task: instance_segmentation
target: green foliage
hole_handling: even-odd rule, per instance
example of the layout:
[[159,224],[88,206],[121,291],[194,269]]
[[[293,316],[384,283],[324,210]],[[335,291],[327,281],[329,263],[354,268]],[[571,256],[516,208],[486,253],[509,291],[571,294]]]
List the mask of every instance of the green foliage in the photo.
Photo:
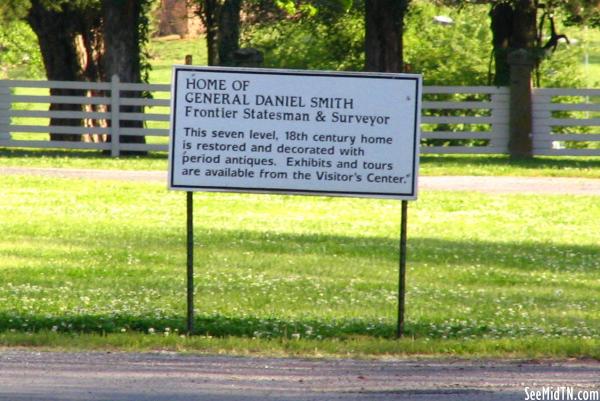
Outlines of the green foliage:
[[536,79],[539,87],[571,87],[578,88],[593,87],[597,86],[600,81],[600,77],[594,76],[586,76],[585,65],[583,64],[587,38],[577,38],[570,35],[567,35],[574,39],[570,45],[564,42],[560,41],[555,52],[546,55],[542,60],[536,74]]
[[17,19],[22,18],[25,16],[30,6],[30,0],[3,0],[0,4],[0,22],[3,23]]
[[[488,12],[490,4],[470,4],[459,7],[449,7],[422,0],[416,0],[411,3],[405,22],[404,47],[405,60],[413,72],[422,73],[426,85],[488,85],[490,80],[492,41]],[[348,8],[340,7],[338,1],[333,1],[338,7],[328,6],[323,2],[311,2],[319,12],[314,17],[302,12],[298,3],[290,0],[277,2],[295,17],[281,20],[266,22],[245,28],[243,45],[256,47],[265,52],[265,66],[283,68],[329,69],[338,70],[362,70],[364,57],[364,23],[361,9],[357,4]],[[580,67],[582,57],[581,48],[560,43],[557,51],[545,58],[539,67],[541,87],[585,87],[583,72]],[[434,16],[445,15],[452,18],[453,23],[448,26],[435,23]]]
[[298,0],[274,0],[274,4],[279,8],[286,12],[289,15],[302,14],[310,16],[333,14],[339,14],[347,12],[354,7],[356,7],[356,3],[360,3],[359,1],[351,0],[304,0],[306,1]]
[[140,72],[141,82],[148,83],[150,78],[150,74],[152,67],[150,60],[151,56],[149,52],[149,47],[150,35],[152,27],[150,15],[152,11],[152,7],[155,0],[142,0],[140,6],[141,11],[138,17],[137,25],[138,33],[140,65]]
[[[459,10],[446,7],[437,7],[428,2],[419,1],[413,3],[409,9],[405,25],[404,48],[405,60],[411,66],[413,71],[423,74],[425,85],[486,85],[488,81],[489,62],[491,54],[491,33],[488,24],[488,6],[470,5]],[[435,23],[434,17],[439,15],[449,16],[454,22],[448,26]]]
[[13,20],[0,24],[0,78],[11,78],[30,79],[43,77],[43,65],[36,36],[25,22],[17,20]]
[[335,18],[323,18],[304,16],[297,18],[289,18],[278,21],[247,27],[244,32],[242,38],[243,45],[257,48],[264,52],[266,67],[329,70],[362,70],[364,62],[364,23],[360,14],[356,11],[350,11]]
[[[486,85],[488,80],[489,61],[491,52],[491,35],[487,20],[488,7],[475,5],[458,10],[447,7],[437,7],[426,1],[417,1],[412,3],[405,21],[404,49],[405,59],[414,72],[424,73],[425,84],[452,85]],[[321,8],[316,18],[301,17],[250,27],[245,31],[244,40],[246,45],[257,47],[265,52],[266,67],[350,70],[362,70],[364,63],[364,22],[361,8],[356,6],[344,12],[331,13],[328,8]],[[450,15],[455,22],[451,25],[439,25],[434,23],[434,17],[441,14]]]
[[312,4],[308,3],[298,4],[292,0],[275,0],[275,5],[287,13],[287,14],[292,15],[298,13],[302,13],[310,16],[314,16],[318,11],[316,7]]
[[550,7],[558,8],[560,7],[566,14],[565,23],[569,25],[586,25],[596,27],[600,27],[600,0],[550,0],[548,3]]

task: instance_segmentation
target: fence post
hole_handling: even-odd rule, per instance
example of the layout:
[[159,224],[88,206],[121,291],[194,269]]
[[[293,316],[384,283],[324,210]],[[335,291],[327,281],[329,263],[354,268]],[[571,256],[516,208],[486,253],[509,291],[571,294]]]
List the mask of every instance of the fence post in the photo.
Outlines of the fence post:
[[543,89],[536,88],[533,93],[532,100],[532,110],[533,108],[532,119],[533,147],[533,154],[547,154],[553,150],[553,143],[551,135],[551,127],[550,123],[551,115],[550,106],[552,99],[552,97],[543,93]]
[[491,113],[492,121],[490,147],[499,151],[497,152],[508,153],[509,129],[510,131],[509,116],[509,103],[510,99],[508,91],[501,91],[493,92],[491,95]]
[[9,130],[10,120],[9,112],[11,107],[10,100],[9,102],[10,91],[8,87],[3,84],[0,84],[0,140],[10,140],[11,138]]
[[110,131],[111,135],[111,157],[118,157],[120,153],[120,85],[120,81],[118,75],[114,74],[111,79],[111,127]]

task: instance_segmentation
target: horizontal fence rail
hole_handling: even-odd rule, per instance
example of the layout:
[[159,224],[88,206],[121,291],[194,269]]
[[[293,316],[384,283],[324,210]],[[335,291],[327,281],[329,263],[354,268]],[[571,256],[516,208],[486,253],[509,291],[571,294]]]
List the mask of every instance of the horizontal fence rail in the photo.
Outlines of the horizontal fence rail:
[[[0,80],[0,147],[80,149],[98,150],[116,156],[128,151],[168,151],[170,96],[170,85],[122,83],[115,75],[111,82],[96,83],[86,82]],[[470,87],[452,86],[427,86],[423,88],[421,131],[421,154],[508,154],[509,128],[509,88],[481,86]],[[535,89],[533,99],[533,125],[534,155],[600,155],[600,89]]]
[[577,156],[600,155],[600,89],[542,89],[534,90],[533,116],[534,136],[534,154],[541,155],[560,155]]

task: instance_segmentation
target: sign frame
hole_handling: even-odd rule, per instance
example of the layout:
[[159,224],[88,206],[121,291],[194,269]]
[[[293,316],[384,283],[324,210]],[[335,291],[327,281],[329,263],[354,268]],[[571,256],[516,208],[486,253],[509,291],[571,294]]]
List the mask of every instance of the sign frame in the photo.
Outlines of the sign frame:
[[[168,185],[171,190],[215,192],[254,193],[305,195],[358,197],[369,198],[382,198],[406,200],[416,200],[418,191],[421,99],[422,91],[422,75],[414,74],[384,73],[342,72],[291,70],[246,68],[173,65],[170,130]],[[177,135],[181,135],[178,118],[178,93],[180,89],[177,84],[179,74],[194,72],[205,74],[243,74],[267,76],[271,75],[282,76],[320,77],[364,79],[381,79],[410,82],[414,87],[413,100],[411,113],[414,123],[410,133],[398,136],[402,138],[410,137],[411,143],[412,170],[410,174],[410,187],[408,191],[398,192],[362,191],[342,190],[302,189],[271,186],[267,187],[257,187],[222,185],[191,185],[178,183],[175,162],[176,158]],[[395,139],[397,134],[393,132]]]
[[[367,197],[372,198],[388,198],[401,200],[401,216],[399,249],[398,314],[396,337],[400,338],[404,336],[406,280],[407,228],[408,201],[417,199],[419,160],[421,108],[422,82],[422,75],[413,74],[373,73],[336,72],[318,71],[284,70],[245,68],[211,67],[199,67],[191,66],[191,56],[186,56],[186,65],[174,65],[173,70],[171,92],[171,108],[168,161],[168,170],[169,189],[186,191],[187,217],[187,334],[194,335],[194,228],[193,191],[218,192],[255,193],[333,196]],[[398,194],[345,191],[315,190],[302,190],[286,188],[270,188],[266,189],[241,187],[202,186],[174,185],[175,171],[174,163],[175,157],[175,137],[177,130],[177,77],[178,71],[191,71],[226,73],[294,75],[328,77],[376,78],[381,79],[410,80],[414,81],[414,109],[412,133],[412,167],[410,191]]]

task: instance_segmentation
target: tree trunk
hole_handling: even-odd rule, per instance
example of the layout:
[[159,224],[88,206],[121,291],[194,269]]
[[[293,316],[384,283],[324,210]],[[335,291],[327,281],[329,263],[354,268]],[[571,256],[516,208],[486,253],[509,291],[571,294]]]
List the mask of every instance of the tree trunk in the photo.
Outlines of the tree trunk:
[[525,49],[518,49],[510,52],[508,59],[510,66],[510,90],[509,113],[509,152],[512,158],[527,158],[532,156],[533,147],[532,104],[531,75],[535,60],[530,53]]
[[406,10],[408,6],[409,0],[365,0],[365,71],[396,72],[403,72],[403,21]]
[[240,20],[241,0],[202,0],[198,2],[198,14],[201,18],[206,28],[206,37],[208,61],[208,65],[213,66],[223,65],[230,66],[235,65],[234,54],[239,48]]
[[513,32],[510,43],[509,61],[511,70],[510,81],[511,98],[510,103],[510,130],[509,151],[512,157],[523,158],[531,157],[533,146],[532,121],[532,72],[537,63],[536,52],[537,20],[537,9],[535,0],[517,0],[514,7]]
[[[103,31],[105,51],[103,59],[106,80],[110,80],[113,75],[117,75],[121,82],[132,83],[141,83],[140,40],[139,26],[142,9],[141,0],[102,0]],[[145,136],[138,136],[122,135],[119,143],[134,143],[141,144],[145,143]],[[133,120],[120,120],[120,128],[143,128],[142,122]],[[143,113],[143,107],[137,106],[121,106],[121,113]],[[129,92],[123,91],[122,94],[127,97],[142,97],[141,92]],[[134,152],[122,152],[122,154],[142,154],[147,152],[132,151]]]
[[509,127],[510,134],[509,149],[510,157],[531,157],[533,148],[532,125],[532,103],[531,82],[532,72],[536,64],[537,8],[536,0],[515,0],[512,4],[504,3],[498,4],[493,7],[490,13],[493,38],[493,51],[495,63],[494,85],[499,86],[510,86]]
[[510,47],[514,49],[527,49],[531,52],[536,47],[537,27],[537,8],[535,0],[517,0],[514,6],[513,29],[510,43]]
[[[77,34],[76,27],[73,22],[79,19],[75,13],[65,9],[55,10],[49,10],[38,0],[31,0],[31,7],[27,16],[27,21],[37,36],[48,80],[63,81],[73,81],[80,80],[82,75],[75,38]],[[82,126],[82,120],[78,118],[50,118],[50,126]],[[50,132],[50,141],[81,141],[82,134],[67,134]],[[82,106],[74,104],[65,104],[51,103],[49,109],[51,111],[65,111],[82,112]],[[50,96],[85,96],[84,91],[68,89],[50,89]]]
[[510,82],[510,69],[508,61],[509,44],[511,40],[513,29],[514,10],[509,4],[501,3],[492,7],[490,12],[493,50],[494,64],[494,69],[493,84],[496,86],[508,86]]
[[209,66],[215,66],[219,65],[218,33],[218,0],[203,0],[198,2],[198,9],[197,13],[200,17],[205,27],[206,31],[207,61]]
[[534,55],[536,44],[536,4],[535,0],[519,0],[512,4],[504,3],[500,3],[493,6],[490,13],[491,21],[491,27],[493,38],[493,51],[495,66],[493,83],[497,86],[509,86],[510,82],[510,67],[508,63],[508,56],[511,51],[519,49],[525,49]]
[[234,54],[239,48],[240,24],[240,16],[241,0],[225,0],[220,9],[218,50],[219,54],[219,65],[227,66],[231,66],[235,65]]
[[160,8],[157,16],[158,22],[158,36],[164,36],[176,34],[182,37],[186,36],[189,32],[188,25],[188,5],[186,0],[161,0]]

